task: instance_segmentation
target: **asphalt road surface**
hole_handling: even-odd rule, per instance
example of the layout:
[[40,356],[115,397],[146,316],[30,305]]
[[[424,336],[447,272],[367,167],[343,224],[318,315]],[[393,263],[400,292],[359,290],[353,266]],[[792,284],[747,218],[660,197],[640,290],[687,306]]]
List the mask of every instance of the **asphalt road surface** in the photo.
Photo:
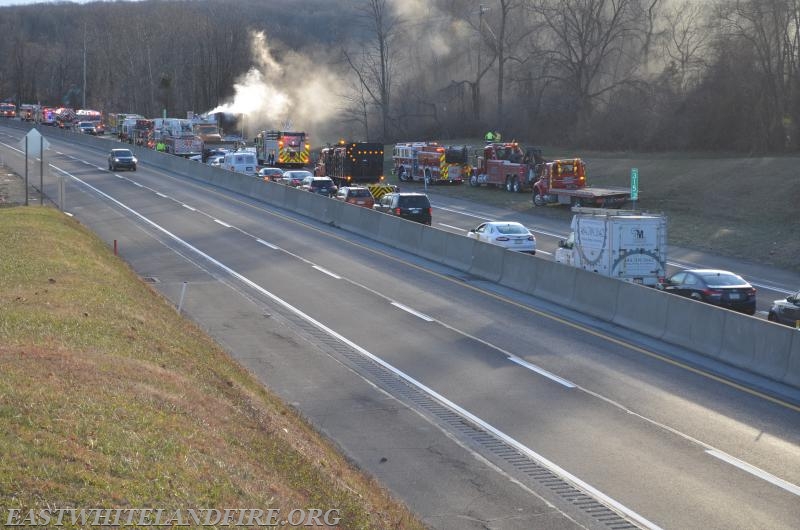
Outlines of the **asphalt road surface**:
[[[800,528],[800,399],[794,391],[720,367],[706,366],[691,353],[374,243],[348,233],[142,164],[137,172],[107,172],[104,152],[54,141],[53,174],[67,178],[67,211],[110,243],[117,239],[122,257],[176,304],[184,293],[182,309],[268,385],[293,404],[366,470],[375,475],[430,525],[439,528]],[[433,226],[462,230],[487,213],[436,198]],[[550,251],[563,232],[547,227],[537,234],[541,251]],[[20,132],[0,127],[0,150],[17,144]],[[52,176],[44,189],[56,188]]]

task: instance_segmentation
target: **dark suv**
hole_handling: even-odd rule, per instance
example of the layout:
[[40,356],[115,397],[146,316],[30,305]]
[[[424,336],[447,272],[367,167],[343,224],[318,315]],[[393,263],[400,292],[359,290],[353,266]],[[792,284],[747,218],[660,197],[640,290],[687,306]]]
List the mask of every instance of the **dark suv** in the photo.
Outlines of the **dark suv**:
[[321,177],[309,176],[304,178],[299,188],[307,191],[331,197],[336,194],[337,188],[331,178],[327,177]]
[[420,193],[408,193],[399,192],[385,194],[375,206],[374,204],[373,209],[389,214],[425,224],[431,225],[432,220],[431,205],[427,195]]
[[108,168],[112,171],[116,171],[122,168],[128,169],[136,171],[137,160],[133,154],[129,149],[112,149],[108,157]]

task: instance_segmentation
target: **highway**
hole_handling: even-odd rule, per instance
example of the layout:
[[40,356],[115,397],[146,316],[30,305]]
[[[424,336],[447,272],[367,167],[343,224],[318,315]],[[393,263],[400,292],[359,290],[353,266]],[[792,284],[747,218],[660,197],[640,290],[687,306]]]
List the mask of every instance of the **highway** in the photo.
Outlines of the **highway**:
[[[564,517],[555,527],[618,528],[600,517],[569,499],[574,490],[604,505],[633,525],[644,528],[800,528],[800,406],[671,358],[669,344],[640,339],[543,301],[506,290],[331,227],[141,164],[138,172],[107,172],[104,152],[52,140],[54,173],[68,178],[67,211],[108,241],[119,240],[123,255],[142,276],[168,276],[171,267],[191,268],[193,283],[214,285],[213,295],[194,290],[193,317],[238,358],[234,344],[257,331],[245,325],[254,304],[282,316],[296,333],[388,395],[397,405],[417,411],[435,430],[490,465],[485,472],[497,474],[487,495],[514,490],[514,497],[552,504]],[[385,482],[434,527],[481,528],[487,521],[435,519],[432,504],[468,514],[470,498],[459,483],[425,473],[384,475],[362,453],[350,455]],[[461,231],[501,212],[466,210],[455,200],[434,199],[434,227]],[[564,235],[556,228],[534,226],[543,259]],[[296,388],[308,384],[309,371],[284,371],[277,387]],[[354,402],[341,402],[351,425],[372,422]],[[17,145],[21,132],[0,127],[0,149]],[[277,338],[250,336],[264,358]],[[439,460],[456,476],[461,460],[446,453]],[[438,480],[443,485],[423,499],[412,492]],[[511,520],[495,527],[535,528],[529,519],[517,525]],[[557,486],[529,471],[535,467],[547,470]],[[320,373],[314,385],[334,384]],[[400,467],[415,468],[412,453]],[[345,451],[356,451],[348,442],[336,440]],[[225,320],[225,326],[211,326],[211,318]],[[53,178],[44,186],[50,194],[55,186]],[[273,366],[290,360],[270,357]],[[364,361],[376,368],[359,368]]]

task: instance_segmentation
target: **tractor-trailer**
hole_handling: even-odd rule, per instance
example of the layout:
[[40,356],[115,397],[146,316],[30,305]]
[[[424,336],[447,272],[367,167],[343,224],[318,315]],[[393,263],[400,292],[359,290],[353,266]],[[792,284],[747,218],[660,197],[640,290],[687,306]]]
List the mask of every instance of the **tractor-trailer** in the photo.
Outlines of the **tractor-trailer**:
[[663,281],[666,275],[667,249],[667,221],[666,216],[635,211],[574,207],[570,237],[565,241],[561,241],[555,255],[557,262],[591,271],[610,277],[654,287]]

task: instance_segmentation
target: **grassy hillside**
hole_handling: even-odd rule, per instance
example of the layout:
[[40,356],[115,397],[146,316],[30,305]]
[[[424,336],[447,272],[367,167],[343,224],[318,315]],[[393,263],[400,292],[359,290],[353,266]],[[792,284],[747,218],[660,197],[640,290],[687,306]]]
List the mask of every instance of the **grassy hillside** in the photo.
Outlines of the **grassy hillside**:
[[[578,156],[586,160],[589,184],[596,186],[630,186],[630,168],[638,167],[640,196],[637,208],[663,212],[668,215],[670,244],[800,271],[800,169],[800,157],[745,158],[732,156],[677,153],[642,154],[585,152],[572,150],[544,148],[545,158],[572,157]],[[433,192],[464,198],[541,216],[570,219],[569,208],[556,206],[533,208],[529,194],[514,195],[497,189],[475,188],[464,186],[437,186]],[[482,142],[472,139],[447,142],[480,146]],[[391,146],[387,146],[387,163],[391,168]],[[391,182],[398,183],[395,177],[390,177]]]
[[0,208],[0,423],[0,520],[6,522],[9,509],[42,507],[203,509],[208,508],[280,508],[284,514],[295,508],[340,509],[340,528],[421,528],[421,524],[372,480],[351,467],[327,442],[235,362],[196,326],[188,322],[86,229],[53,209],[39,208]]

